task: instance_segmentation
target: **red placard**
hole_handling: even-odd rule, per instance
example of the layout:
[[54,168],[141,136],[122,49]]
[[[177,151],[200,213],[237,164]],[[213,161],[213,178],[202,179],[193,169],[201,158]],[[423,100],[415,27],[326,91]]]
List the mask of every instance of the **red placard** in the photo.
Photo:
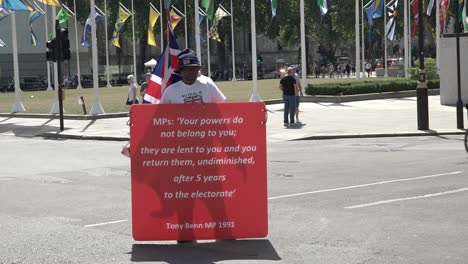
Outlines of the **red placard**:
[[234,238],[256,238],[265,237],[268,232],[267,199],[266,146],[266,114],[265,104],[255,103],[182,104],[146,105],[134,105],[130,108],[131,126],[131,150],[132,220],[133,238],[140,241],[153,240],[229,239]]

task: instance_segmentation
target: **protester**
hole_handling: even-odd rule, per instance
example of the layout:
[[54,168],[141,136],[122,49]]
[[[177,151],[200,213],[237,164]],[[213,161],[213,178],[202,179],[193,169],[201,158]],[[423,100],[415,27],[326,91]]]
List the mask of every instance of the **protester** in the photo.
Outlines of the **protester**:
[[137,104],[139,103],[137,96],[137,84],[133,75],[128,75],[127,80],[130,86],[129,88],[127,100],[126,104],[128,105]]
[[[195,52],[189,49],[185,49],[178,55],[179,61],[179,68],[177,72],[181,76],[182,80],[175,83],[166,88],[161,99],[161,104],[179,104],[210,103],[214,103],[225,102],[226,98],[216,85],[211,78],[201,75],[200,72],[201,65]],[[195,240],[178,240],[177,243],[195,243]]]
[[167,87],[162,96],[161,103],[171,104],[194,103],[216,103],[223,102],[227,99],[210,77],[199,75],[200,63],[194,51],[189,49],[184,49],[179,55],[179,68],[178,72],[182,78],[182,80]]
[[298,88],[296,81],[294,77],[294,70],[291,66],[287,70],[287,75],[281,79],[279,87],[282,92],[283,96],[284,104],[284,127],[290,127],[295,125],[295,121],[296,99],[295,95]]

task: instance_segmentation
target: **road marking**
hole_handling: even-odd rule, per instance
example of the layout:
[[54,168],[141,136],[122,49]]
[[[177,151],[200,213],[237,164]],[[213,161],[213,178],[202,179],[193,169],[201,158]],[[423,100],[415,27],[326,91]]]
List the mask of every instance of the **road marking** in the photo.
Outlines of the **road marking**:
[[84,226],[87,227],[92,227],[106,225],[118,223],[125,222],[129,221],[127,220],[117,220],[119,221],[114,221],[101,223],[86,225]]
[[345,207],[343,208],[347,209],[353,209],[367,207],[377,205],[390,203],[403,201],[421,199],[434,197],[451,194],[467,191],[468,191],[468,188],[462,188],[460,189],[454,190],[436,193],[428,194],[417,196],[402,198],[393,199],[389,200],[385,200],[371,203],[357,205]]
[[272,200],[291,197],[306,195],[337,191],[352,189],[365,187],[385,184],[399,182],[411,181],[425,179],[433,178],[452,175],[463,173],[460,171],[454,171],[456,172],[452,172],[432,175],[410,178],[391,180],[371,183],[358,185],[328,189],[314,191],[291,194],[273,197],[269,197],[268,200]]

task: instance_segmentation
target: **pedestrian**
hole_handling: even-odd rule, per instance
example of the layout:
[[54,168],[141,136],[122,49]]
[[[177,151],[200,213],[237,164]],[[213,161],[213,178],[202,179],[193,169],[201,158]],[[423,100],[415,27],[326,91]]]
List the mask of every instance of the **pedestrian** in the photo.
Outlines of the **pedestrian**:
[[152,75],[150,72],[147,72],[145,75],[145,82],[142,83],[140,87],[140,94],[143,101],[144,96],[146,92],[146,90]]
[[295,123],[296,97],[295,95],[298,88],[296,81],[294,77],[294,70],[291,66],[287,70],[287,75],[281,79],[279,87],[282,92],[283,96],[284,104],[284,127],[292,127]]
[[185,49],[179,55],[179,68],[178,72],[182,78],[182,80],[167,87],[162,96],[161,103],[171,104],[194,103],[214,103],[225,102],[226,98],[216,85],[211,78],[198,74],[201,67],[196,54],[193,50]]
[[345,66],[345,70],[346,72],[347,78],[350,78],[351,68],[351,67],[348,62]]
[[370,62],[367,62],[365,65],[365,69],[368,74],[368,77],[370,77],[371,69],[372,71],[372,66]]
[[294,75],[293,75],[296,81],[297,86],[297,90],[295,90],[296,102],[295,119],[296,123],[301,123],[299,119],[299,106],[301,97],[304,96],[303,93],[299,75],[296,70],[296,68],[293,68]]
[[128,95],[126,103],[128,105],[137,104],[139,103],[137,95],[137,84],[133,75],[128,75],[127,78],[128,84],[130,85],[128,93]]

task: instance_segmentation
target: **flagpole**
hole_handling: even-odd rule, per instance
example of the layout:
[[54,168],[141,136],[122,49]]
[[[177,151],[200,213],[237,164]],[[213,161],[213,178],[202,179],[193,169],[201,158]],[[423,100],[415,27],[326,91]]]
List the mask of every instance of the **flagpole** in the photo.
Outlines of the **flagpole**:
[[257,63],[256,59],[257,55],[256,40],[256,28],[255,7],[255,0],[251,0],[251,33],[252,55],[252,77],[253,87],[252,94],[250,100],[251,102],[260,101],[261,101],[261,99],[258,92],[257,75]]
[[107,0],[104,0],[104,4],[105,22],[105,32],[106,58],[106,72],[107,88],[111,88],[112,87],[109,80],[110,80],[109,75],[109,50],[108,35],[107,16]]
[[409,44],[408,40],[409,36],[408,23],[408,1],[404,1],[404,38],[405,62],[404,66],[405,68],[405,78],[409,78]]
[[76,1],[77,0],[74,0],[74,10],[75,14],[74,19],[75,37],[75,41],[77,66],[77,78],[78,82],[77,89],[83,89],[82,85],[81,84],[80,62],[79,47],[78,33],[77,20]]
[[[48,61],[46,62],[47,68],[47,74],[48,84],[47,91],[52,91],[53,89],[51,85],[51,77],[50,66],[50,62]],[[47,41],[49,37],[48,34],[48,22],[47,7],[48,6],[44,5],[44,11],[45,27],[46,41]]]
[[[408,72],[409,72],[409,68],[413,67],[412,66],[412,40],[411,33],[409,33],[408,38],[408,47],[409,45],[408,54]],[[411,7],[411,5],[409,5],[408,8],[408,21],[410,21],[411,17],[411,11],[410,13]],[[411,23],[408,23],[408,31],[411,32]],[[409,73],[409,77],[411,77],[411,74]]]
[[133,53],[134,75],[135,76],[134,81],[137,83],[138,78],[137,73],[136,55],[136,51],[135,34],[135,19],[134,6],[134,2],[135,1],[131,0],[132,16],[132,31],[133,49]]
[[[185,31],[185,48],[188,48],[188,40],[187,23],[187,19],[188,18],[184,17]],[[186,1],[188,0],[184,0],[184,16],[188,15],[187,14],[187,12]],[[195,16],[198,15],[196,12]]]
[[105,113],[101,104],[100,99],[99,93],[98,72],[98,51],[97,46],[96,23],[96,17],[95,0],[90,0],[91,16],[91,27],[92,49],[92,62],[93,76],[94,102],[89,113],[91,115],[96,115]]
[[386,31],[387,17],[386,8],[387,8],[386,4],[386,0],[384,0],[383,7],[384,25],[384,50],[385,48],[384,55],[384,77],[388,77],[388,73],[387,56],[387,40]]
[[355,66],[356,72],[356,78],[359,79],[360,79],[361,70],[360,69],[360,62],[361,58],[360,49],[360,31],[359,18],[360,20],[359,13],[360,4],[359,6],[359,0],[355,0],[355,36],[356,50],[355,48],[356,58]]
[[[162,54],[164,49],[163,28],[163,13],[166,13],[164,12],[163,11],[163,0],[160,0],[160,33],[160,40],[161,54]],[[132,0],[132,4],[133,2],[133,0]],[[167,13],[166,14],[167,16]]]
[[210,56],[210,44],[209,27],[209,22],[208,15],[205,20],[206,21],[207,39],[206,37],[207,49],[207,72],[208,70],[207,76],[210,77],[211,77],[211,73]]
[[15,102],[13,105],[11,112],[14,113],[20,112],[24,112],[25,110],[23,103],[21,101],[20,95],[21,91],[20,87],[19,68],[18,55],[17,34],[16,29],[17,31],[16,24],[16,11],[12,11],[11,14],[12,37],[13,60],[14,74],[14,78],[15,98]]
[[[439,72],[440,69],[440,0],[436,0],[436,65]],[[466,1],[465,0],[465,5],[468,5],[468,2]]]
[[[58,114],[60,113],[60,109],[59,94],[58,95],[59,89],[59,80],[60,76],[58,76],[58,66],[57,62],[53,62],[54,70],[54,88],[56,96],[55,97],[55,101],[49,113],[52,114]],[[56,6],[52,6],[52,19],[53,31],[52,29],[53,37],[56,38],[57,37],[55,27],[56,29]]]
[[233,5],[232,0],[230,2],[231,20],[231,40],[232,58],[232,72],[233,70],[232,77],[232,81],[236,81],[236,76],[235,59],[235,48],[234,29],[234,20],[233,18],[234,14],[233,9]]
[[197,56],[200,62],[201,62],[201,52],[200,33],[200,28],[199,9],[199,5],[198,0],[194,0],[195,12],[194,10],[195,26],[194,24],[195,30],[195,36],[196,50]]
[[[305,25],[304,4],[304,0],[300,0],[300,22],[301,42],[301,66],[302,72],[301,85],[301,89],[305,87],[306,83],[307,73],[306,56],[305,35]],[[301,93],[302,95],[302,90]]]
[[363,74],[363,78],[367,78],[366,74],[365,73],[365,34],[364,27],[365,29],[364,18],[364,0],[361,0],[362,9],[361,10],[361,21],[362,26],[361,30],[362,48],[362,64]]

